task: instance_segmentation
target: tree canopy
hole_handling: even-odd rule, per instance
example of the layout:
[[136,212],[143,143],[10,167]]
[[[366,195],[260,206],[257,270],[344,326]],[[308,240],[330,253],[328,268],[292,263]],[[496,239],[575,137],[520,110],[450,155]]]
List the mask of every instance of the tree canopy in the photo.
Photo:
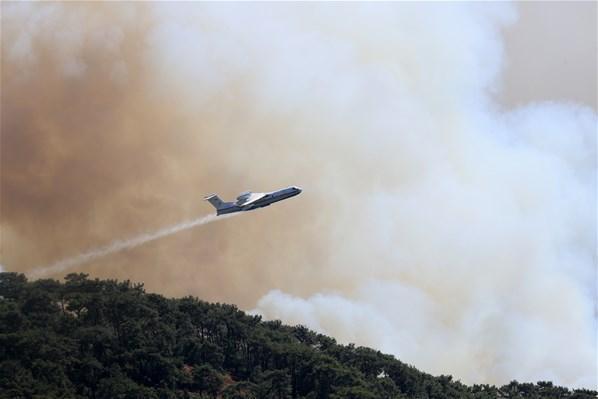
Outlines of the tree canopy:
[[15,273],[0,273],[0,398],[92,398],[96,399],[173,398],[273,399],[294,398],[317,399],[430,398],[595,398],[598,392],[588,390],[570,390],[548,382],[522,383],[515,381],[501,387],[486,385],[467,386],[449,376],[432,376],[379,351],[353,345],[340,345],[334,339],[314,332],[302,326],[287,326],[278,321],[264,321],[258,316],[248,315],[232,305],[208,303],[193,297],[173,299],[145,292],[143,285],[125,281],[89,279],[86,274],[69,274],[63,283],[48,279],[28,281],[24,275]]

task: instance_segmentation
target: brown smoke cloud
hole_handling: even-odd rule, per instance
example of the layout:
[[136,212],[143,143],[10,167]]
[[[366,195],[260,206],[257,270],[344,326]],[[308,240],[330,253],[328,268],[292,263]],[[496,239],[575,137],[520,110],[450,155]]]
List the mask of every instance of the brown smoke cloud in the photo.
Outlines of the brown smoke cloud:
[[515,10],[509,5],[424,4],[364,5],[270,4],[2,3],[1,262],[6,270],[27,272],[93,248],[213,212],[202,196],[215,191],[227,200],[246,189],[265,191],[291,185],[304,187],[304,194],[276,206],[173,235],[72,269],[96,276],[143,281],[149,290],[177,296],[191,294],[210,300],[231,302],[264,315],[307,325],[347,341],[378,347],[432,373],[452,373],[469,382],[546,379],[572,385],[591,385],[595,377],[595,299],[595,223],[595,111],[578,105],[538,104],[498,114],[492,95],[500,92],[500,73],[505,63],[500,31],[515,21]]
[[[148,42],[149,30],[157,27],[155,16],[145,5],[86,4],[68,5],[4,5],[3,52],[2,198],[3,260],[13,270],[24,271],[118,238],[175,223],[213,210],[200,199],[213,190],[229,198],[245,188],[271,189],[297,182],[297,174],[307,166],[298,143],[294,160],[281,150],[282,134],[291,118],[270,117],[255,111],[241,81],[227,87],[227,92],[206,93],[210,103],[194,101],[169,80],[177,77],[161,75],[148,62],[152,51]],[[302,242],[302,256],[317,256],[321,249],[298,238],[308,236],[300,221],[314,210],[308,197],[289,214],[287,204],[268,213],[248,217],[239,223],[214,226],[208,231],[196,231],[118,256],[100,260],[81,269],[94,275],[143,280],[149,289],[176,295],[195,293],[210,299],[252,305],[290,265],[283,260],[294,250],[273,248],[272,236],[279,242]],[[261,263],[271,264],[278,257],[280,272],[259,272]],[[205,79],[199,70],[195,79]],[[266,221],[256,226],[256,217]]]

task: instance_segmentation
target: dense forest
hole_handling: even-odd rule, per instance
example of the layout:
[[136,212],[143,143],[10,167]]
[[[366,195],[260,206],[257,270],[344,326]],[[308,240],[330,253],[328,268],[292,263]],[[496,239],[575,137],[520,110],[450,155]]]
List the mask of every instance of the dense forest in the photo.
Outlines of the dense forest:
[[260,317],[248,315],[231,305],[208,303],[192,297],[173,299],[145,292],[142,284],[93,279],[84,274],[69,274],[64,283],[48,279],[29,282],[23,274],[0,272],[0,398],[311,398],[315,399],[426,398],[596,398],[597,392],[587,390],[568,390],[548,382],[524,383],[513,382],[501,387],[482,385],[467,386],[449,376],[432,376],[403,363],[393,357],[368,348],[337,344],[334,339],[311,331],[302,326],[286,326],[277,321],[262,321]]

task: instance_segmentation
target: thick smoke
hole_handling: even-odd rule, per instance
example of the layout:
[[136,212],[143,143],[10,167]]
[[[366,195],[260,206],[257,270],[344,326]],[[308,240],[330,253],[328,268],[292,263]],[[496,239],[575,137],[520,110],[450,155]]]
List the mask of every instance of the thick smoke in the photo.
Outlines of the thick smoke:
[[294,184],[305,188],[303,195],[259,212],[186,232],[77,268],[94,276],[143,280],[148,288],[172,295],[193,294],[211,300],[233,302],[268,317],[303,324],[346,341],[376,347],[432,373],[451,373],[469,383],[548,379],[567,385],[596,386],[596,261],[595,244],[596,114],[592,109],[571,103],[537,103],[504,112],[495,101],[505,63],[500,30],[516,20],[516,10],[509,4],[452,3],[344,4],[264,4],[2,3],[2,262],[8,270],[31,271],[36,265],[47,264],[103,243],[206,213],[210,206],[199,199],[212,191],[228,199],[244,189],[267,190]]

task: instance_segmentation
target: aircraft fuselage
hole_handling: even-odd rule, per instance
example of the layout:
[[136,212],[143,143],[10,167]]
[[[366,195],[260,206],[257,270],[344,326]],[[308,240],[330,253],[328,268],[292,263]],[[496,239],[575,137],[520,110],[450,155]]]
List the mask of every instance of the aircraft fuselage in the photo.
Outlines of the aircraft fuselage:
[[236,202],[222,202],[215,194],[205,198],[209,201],[217,208],[217,215],[227,214],[244,211],[248,211],[268,206],[272,204],[295,196],[301,193],[303,191],[298,187],[292,186],[287,188],[275,191],[264,193],[246,193],[242,194],[238,197]]

